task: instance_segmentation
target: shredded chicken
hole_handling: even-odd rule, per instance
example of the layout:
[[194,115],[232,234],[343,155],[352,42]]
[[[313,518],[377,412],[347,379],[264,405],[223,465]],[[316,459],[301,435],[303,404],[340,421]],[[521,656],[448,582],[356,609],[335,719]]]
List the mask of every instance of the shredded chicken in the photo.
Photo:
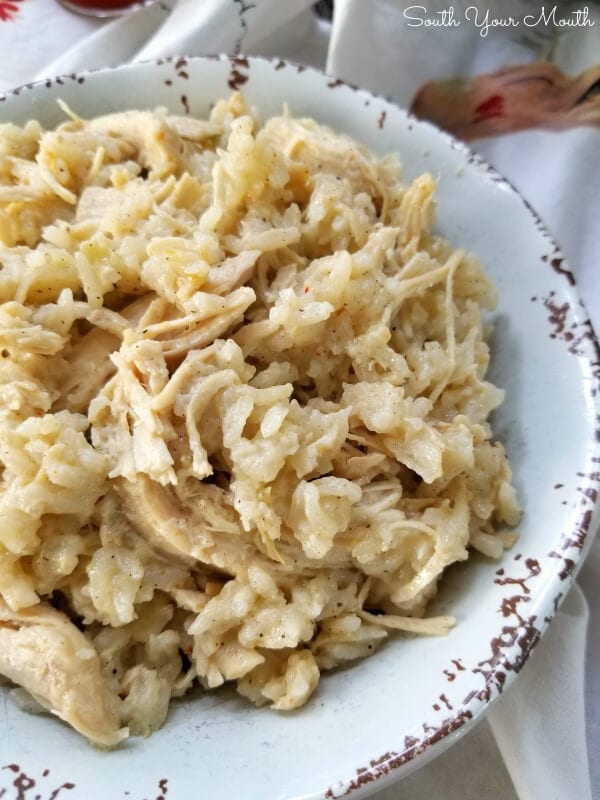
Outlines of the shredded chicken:
[[246,699],[284,712],[299,707],[317,690],[321,672],[372,655],[394,630],[437,636],[449,632],[453,618],[427,616],[428,605],[447,566],[468,558],[471,548],[497,558],[514,539],[520,513],[505,452],[493,439],[487,419],[503,394],[484,379],[489,357],[481,309],[494,307],[494,289],[474,256],[432,235],[435,181],[427,174],[404,186],[396,157],[377,158],[348,137],[287,113],[259,124],[238,93],[216,104],[207,121],[167,115],[164,111],[130,111],[87,121],[65,108],[69,120],[51,132],[34,123],[0,129],[0,672],[98,746],[115,747],[126,735],[147,735],[164,724],[170,702],[198,682],[207,690],[231,681]]
[[102,672],[99,655],[87,637],[63,614],[43,604],[14,612],[0,599],[0,673],[25,688],[40,704],[72,726],[97,745],[113,748],[128,735],[127,728],[120,728],[119,699],[109,688]]

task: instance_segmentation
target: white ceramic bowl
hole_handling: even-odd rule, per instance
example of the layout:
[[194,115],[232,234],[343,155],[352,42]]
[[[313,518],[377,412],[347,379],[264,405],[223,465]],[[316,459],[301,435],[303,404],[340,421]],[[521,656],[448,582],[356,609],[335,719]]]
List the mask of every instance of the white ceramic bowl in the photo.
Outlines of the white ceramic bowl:
[[51,126],[64,118],[55,101],[61,97],[84,118],[120,109],[165,105],[175,112],[205,115],[212,101],[239,87],[265,118],[289,103],[294,115],[309,115],[349,134],[379,153],[399,150],[409,179],[427,169],[439,177],[437,229],[447,238],[478,253],[499,288],[500,305],[494,315],[492,379],[507,390],[507,400],[494,418],[495,434],[506,444],[525,511],[520,540],[499,564],[477,556],[448,572],[435,608],[455,615],[459,622],[446,638],[395,637],[373,658],[324,677],[318,691],[305,708],[288,715],[255,708],[229,691],[207,693],[175,703],[164,728],[147,740],[131,739],[115,753],[97,752],[55,718],[27,716],[4,697],[0,734],[0,784],[6,797],[55,797],[54,790],[69,800],[212,798],[216,800],[291,800],[366,796],[438,755],[479,719],[521,668],[567,591],[587,548],[598,514],[597,501],[600,442],[600,351],[574,287],[574,279],[541,221],[509,184],[461,144],[382,99],[308,69],[275,61],[220,58],[170,60],[71,76],[24,87],[0,99],[0,121],[23,122],[32,116]]

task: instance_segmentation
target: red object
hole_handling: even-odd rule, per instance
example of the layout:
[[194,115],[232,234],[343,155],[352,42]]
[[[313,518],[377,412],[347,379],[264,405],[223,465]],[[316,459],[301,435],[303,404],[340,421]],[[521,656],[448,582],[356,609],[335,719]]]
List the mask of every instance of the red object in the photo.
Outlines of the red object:
[[22,2],[22,0],[2,0],[0,3],[0,21],[9,21],[13,19],[15,14],[19,11],[19,7],[18,3]]
[[59,0],[61,4],[70,10],[89,15],[96,16],[109,16],[118,15],[132,9],[147,5],[155,0]]
[[79,6],[83,8],[108,10],[125,8],[131,5],[137,4],[139,0],[69,0],[68,5]]

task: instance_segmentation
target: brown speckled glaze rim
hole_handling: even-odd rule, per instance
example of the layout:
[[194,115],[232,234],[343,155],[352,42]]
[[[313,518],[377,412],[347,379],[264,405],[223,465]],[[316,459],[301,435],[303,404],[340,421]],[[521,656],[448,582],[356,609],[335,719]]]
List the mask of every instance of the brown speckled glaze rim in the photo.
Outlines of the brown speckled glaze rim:
[[[507,565],[496,571],[496,585],[519,588],[514,595],[509,588],[498,610],[505,622],[499,635],[490,640],[490,656],[486,659],[471,666],[463,664],[464,657],[455,658],[440,678],[452,683],[461,672],[470,672],[482,681],[480,688],[470,691],[459,705],[452,706],[444,692],[434,699],[433,710],[442,713],[442,707],[452,713],[432,724],[424,722],[422,734],[406,736],[397,750],[387,752],[356,769],[354,775],[344,778],[329,788],[310,796],[311,800],[370,794],[429,761],[475,724],[498,698],[521,669],[559,607],[571,584],[590,544],[599,513],[598,498],[600,491],[600,345],[581,301],[574,292],[576,281],[572,272],[566,267],[560,250],[540,216],[509,180],[463,142],[429,122],[421,120],[389,99],[353,85],[316,69],[279,58],[220,54],[187,57],[177,56],[100,68],[25,84],[0,96],[0,102],[42,85],[64,84],[68,80],[82,85],[90,74],[134,69],[138,66],[173,64],[176,74],[164,82],[171,87],[177,79],[189,80],[185,67],[190,63],[216,60],[231,63],[228,84],[231,90],[243,88],[248,80],[252,64],[257,61],[270,64],[276,72],[284,69],[312,73],[331,90],[349,90],[363,97],[365,107],[373,104],[374,124],[383,130],[390,106],[406,117],[408,131],[424,126],[465,157],[466,164],[477,171],[483,179],[499,185],[519,200],[550,249],[541,259],[567,282],[566,290],[572,302],[559,309],[561,314],[570,314],[580,335],[574,342],[563,337],[570,353],[584,362],[590,377],[588,399],[596,414],[595,441],[591,442],[586,463],[577,475],[581,482],[577,489],[580,495],[576,518],[568,531],[563,532],[559,545],[545,557],[559,561],[551,577],[556,579],[556,592],[551,601],[542,595],[523,612],[524,605],[532,598],[530,586],[543,572],[538,559],[517,553],[513,558],[516,575],[507,575]],[[550,312],[549,323],[557,325],[550,304],[552,298],[545,298],[544,303]],[[185,112],[189,112],[187,95],[182,95],[181,102]]]

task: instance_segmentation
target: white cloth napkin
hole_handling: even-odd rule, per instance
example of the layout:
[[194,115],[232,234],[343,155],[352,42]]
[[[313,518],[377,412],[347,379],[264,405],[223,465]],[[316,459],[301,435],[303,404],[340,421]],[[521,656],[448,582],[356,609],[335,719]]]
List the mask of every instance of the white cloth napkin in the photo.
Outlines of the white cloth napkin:
[[[402,0],[336,0],[333,26],[318,20],[310,9],[313,0],[166,0],[108,23],[72,14],[50,0],[20,0],[4,21],[0,2],[0,92],[39,78],[122,62],[163,56],[234,52],[275,55],[326,68],[333,74],[410,105],[421,86],[427,82],[492,73],[501,67],[548,59],[566,74],[575,75],[600,62],[600,14],[591,6],[592,25],[560,28],[551,21],[529,26],[522,21],[527,13],[538,18],[542,3],[526,0],[492,0],[476,4],[477,21],[464,0],[453,3],[456,25],[426,25],[425,18],[440,21],[448,4],[433,0],[418,6]],[[484,722],[431,764],[376,796],[377,800],[585,800],[600,796],[600,618],[600,545],[597,541],[580,575],[581,588],[575,586],[517,681],[492,709]],[[539,212],[563,247],[595,326],[600,331],[600,191],[600,127],[575,127],[559,134],[538,129],[478,140],[469,143],[510,179]],[[511,27],[493,27],[483,36],[486,11],[488,21],[513,15],[521,24]],[[555,13],[561,19],[585,4],[560,5]]]

